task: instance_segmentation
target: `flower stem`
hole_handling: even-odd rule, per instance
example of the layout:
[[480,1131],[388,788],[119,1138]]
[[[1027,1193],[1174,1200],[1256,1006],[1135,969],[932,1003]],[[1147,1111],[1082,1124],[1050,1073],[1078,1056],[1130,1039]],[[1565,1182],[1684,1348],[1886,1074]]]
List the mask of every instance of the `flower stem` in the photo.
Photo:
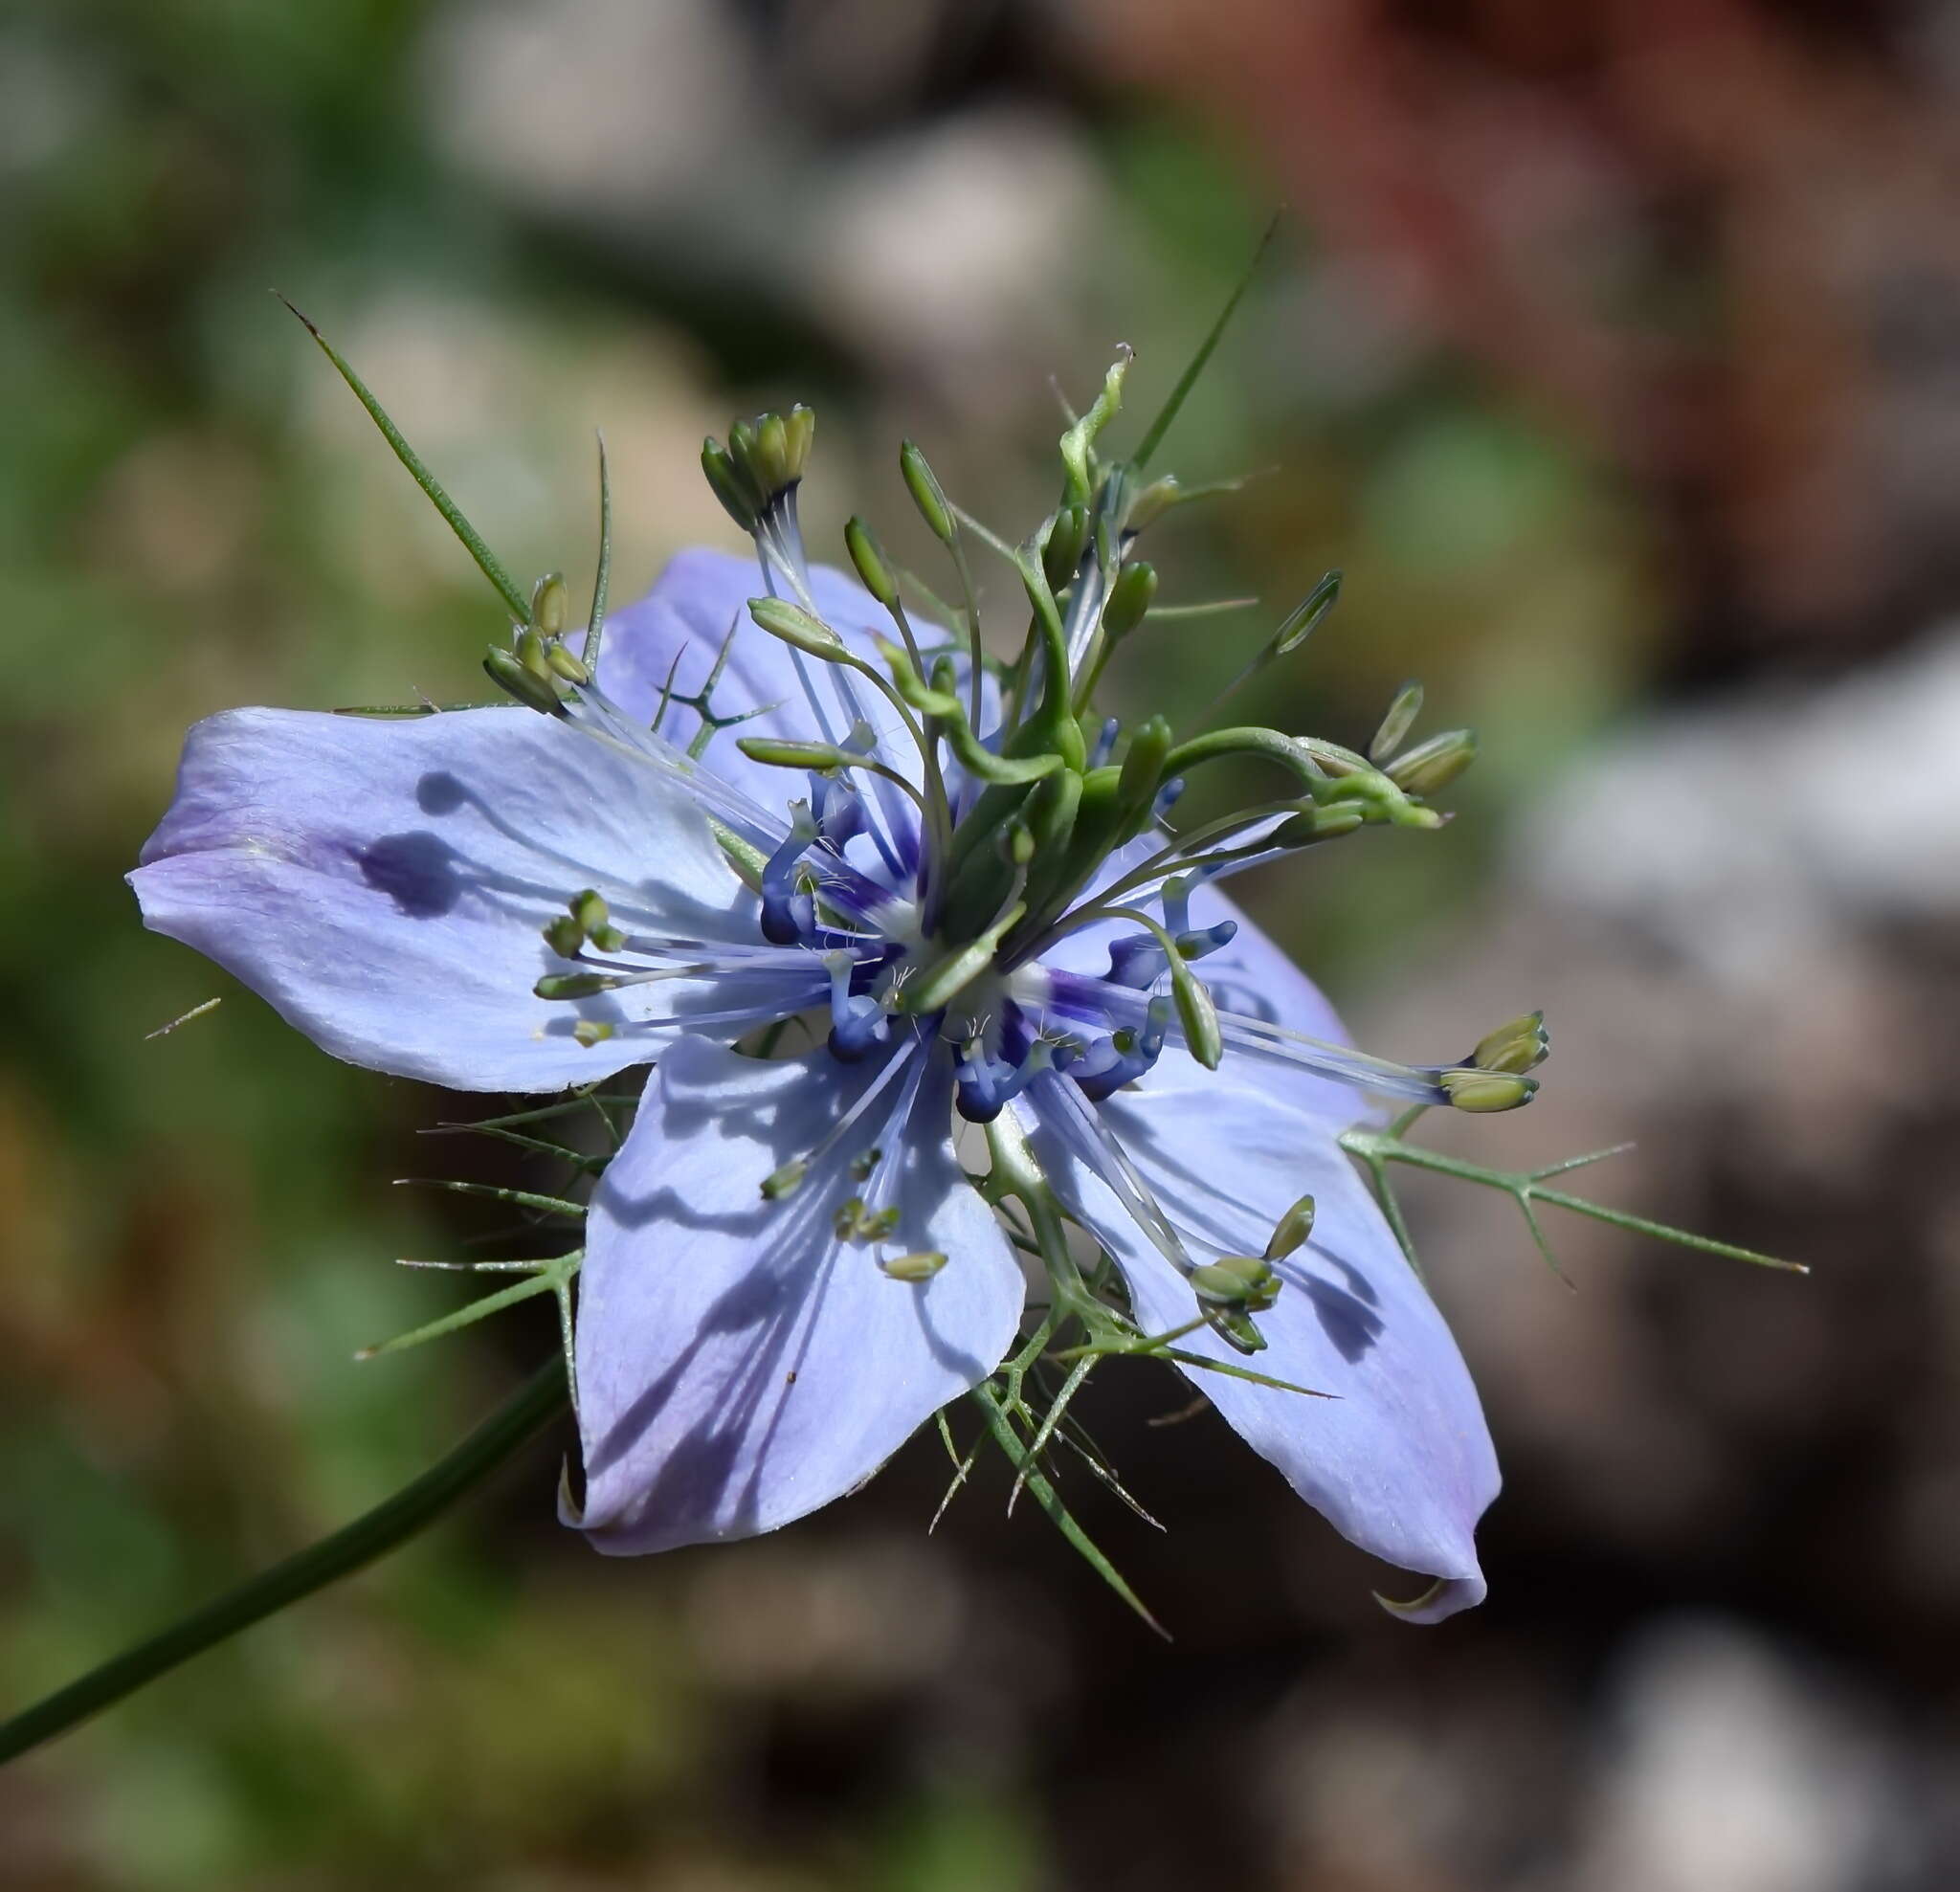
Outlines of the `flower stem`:
[[84,1675],[0,1725],[0,1763],[5,1763],[66,1731],[204,1651],[354,1571],[415,1536],[515,1453],[567,1405],[565,1364],[557,1356],[440,1461],[359,1519],[248,1580],[154,1636]]

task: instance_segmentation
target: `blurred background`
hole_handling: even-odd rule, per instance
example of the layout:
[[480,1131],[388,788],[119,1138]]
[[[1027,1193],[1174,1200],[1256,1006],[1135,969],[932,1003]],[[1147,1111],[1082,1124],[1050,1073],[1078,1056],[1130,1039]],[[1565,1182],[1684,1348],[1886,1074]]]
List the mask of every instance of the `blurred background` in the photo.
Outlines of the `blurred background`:
[[[142,933],[121,878],[167,801],[184,726],[219,707],[474,697],[495,602],[268,286],[285,291],[340,342],[514,570],[590,569],[595,425],[612,449],[618,598],[688,541],[733,542],[695,466],[702,434],[761,405],[810,399],[822,416],[805,518],[817,547],[858,508],[923,561],[894,461],[910,433],[957,498],[1016,533],[1048,503],[1059,385],[1086,400],[1119,339],[1138,348],[1131,406],[1155,405],[1282,203],[1284,230],[1164,458],[1189,479],[1258,477],[1158,529],[1167,603],[1258,592],[1262,610],[1139,633],[1119,699],[1195,709],[1328,565],[1346,568],[1344,602],[1261,707],[1356,743],[1407,676],[1485,745],[1441,835],[1371,835],[1245,890],[1379,1051],[1430,1057],[1543,1004],[1556,1047],[1535,1109],[1437,1133],[1520,1167],[1637,1137],[1589,1183],[1605,1199],[1811,1262],[1802,1281],[1563,1221],[1558,1281],[1501,1198],[1411,1190],[1431,1277],[1482,1387],[1508,1482],[1482,1533],[1490,1603],[1435,1631],[1393,1623],[1369,1598],[1391,1576],[1341,1543],[1211,1415],[1152,1427],[1186,1400],[1168,1373],[1103,1374],[1090,1422],[1167,1536],[1078,1491],[1088,1523],[1178,1637],[1156,1645],[991,1468],[926,1536],[946,1467],[927,1436],[864,1493],[771,1540],[630,1565],[600,1561],[552,1521],[558,1436],[413,1549],[208,1658],[0,1779],[0,1881],[80,1892],[465,1886],[501,1892],[1251,1888],[1253,1892],[1901,1892],[1960,1883],[1960,8],[1934,0],[13,0],[0,23],[0,590],[7,601],[0,924],[0,1706],[11,1708],[372,1502],[438,1454],[553,1345],[537,1305],[445,1345],[356,1367],[353,1349],[455,1305],[468,1284],[390,1258],[481,1254],[508,1229],[469,1203],[390,1189],[405,1173],[549,1181],[486,1147],[420,1139],[457,1102],[334,1064],[188,950]],[[219,1011],[152,1043],[144,1034],[220,991]]]

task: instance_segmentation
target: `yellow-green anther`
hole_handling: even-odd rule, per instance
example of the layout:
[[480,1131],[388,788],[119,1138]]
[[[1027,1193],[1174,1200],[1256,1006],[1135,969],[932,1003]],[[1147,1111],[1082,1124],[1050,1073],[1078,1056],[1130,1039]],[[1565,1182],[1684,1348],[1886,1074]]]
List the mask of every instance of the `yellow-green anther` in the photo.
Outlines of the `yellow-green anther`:
[[605,952],[617,952],[625,946],[625,933],[612,924],[609,907],[604,898],[592,889],[585,889],[570,903],[570,913],[592,943]]
[[849,1165],[849,1173],[854,1180],[865,1181],[882,1159],[882,1149],[875,1145],[852,1159]]
[[1268,1343],[1252,1318],[1242,1310],[1222,1305],[1207,1307],[1206,1312],[1209,1324],[1241,1353],[1252,1354],[1263,1350]]
[[1439,1082],[1451,1106],[1461,1111],[1480,1114],[1508,1111],[1527,1103],[1538,1088],[1534,1080],[1519,1074],[1470,1069],[1456,1069],[1440,1073]]
[[1007,852],[1009,857],[1016,867],[1026,867],[1033,859],[1036,845],[1035,834],[1024,819],[1016,819],[1010,824],[1007,833]]
[[947,1265],[949,1257],[943,1251],[919,1251],[885,1259],[879,1265],[888,1278],[901,1281],[917,1283],[929,1280]]
[[786,419],[786,437],[785,461],[788,477],[791,481],[800,480],[804,473],[813,442],[816,417],[813,409],[801,402],[792,406]]
[[572,1036],[579,1045],[589,1049],[615,1035],[616,1026],[611,1021],[591,1019],[581,1019],[573,1026]]
[[808,611],[787,600],[770,597],[750,598],[747,609],[754,622],[765,631],[798,649],[830,662],[847,658],[849,651],[837,634]]
[[738,739],[737,746],[744,755],[763,765],[815,770],[826,773],[862,764],[865,759],[862,755],[835,745],[784,739],[751,737]]
[[555,953],[564,958],[576,958],[586,942],[585,930],[571,914],[564,914],[555,918],[543,928],[543,935],[546,942]]
[[1468,1061],[1477,1068],[1495,1073],[1525,1074],[1546,1059],[1550,1049],[1542,1010],[1515,1019],[1481,1039]]
[[1399,749],[1422,705],[1423,690],[1419,681],[1412,680],[1403,685],[1392,701],[1367,750],[1369,761],[1379,764],[1385,762]]
[[1343,580],[1343,573],[1337,568],[1329,570],[1280,626],[1268,647],[1271,657],[1284,657],[1300,647],[1338,601]]
[[860,1228],[868,1207],[860,1196],[852,1196],[841,1204],[835,1213],[833,1223],[834,1233],[838,1239],[861,1238]]
[[702,450],[702,467],[710,486],[729,515],[743,531],[753,533],[757,523],[758,501],[748,481],[735,463],[730,454],[709,435]]
[[540,577],[534,585],[530,601],[529,624],[548,638],[555,638],[563,634],[568,614],[568,595],[563,574],[554,571]]
[[794,1191],[804,1180],[809,1167],[807,1159],[794,1157],[770,1173],[759,1187],[762,1197],[771,1202],[781,1200]]
[[859,579],[865,589],[880,605],[889,611],[899,603],[899,590],[884,560],[880,546],[861,518],[854,515],[846,523],[845,540],[848,553]]
[[1264,1258],[1226,1256],[1215,1262],[1195,1268],[1189,1279],[1202,1301],[1264,1309],[1275,1302],[1283,1283]]
[[913,442],[906,440],[902,445],[900,459],[902,476],[916,506],[928,528],[941,543],[950,547],[957,539],[957,527],[944,491],[923,455]]
[[1130,504],[1126,523],[1129,532],[1140,534],[1167,511],[1183,501],[1186,495],[1175,476],[1166,475],[1147,484],[1135,496]]
[[1158,583],[1156,570],[1150,563],[1138,561],[1124,566],[1111,587],[1102,618],[1102,629],[1111,641],[1122,638],[1141,624],[1154,600]]
[[757,421],[753,461],[757,482],[771,498],[793,482],[794,477],[789,472],[788,434],[786,423],[780,413],[768,412],[760,416]]
[[533,989],[535,996],[553,1001],[573,1000],[591,996],[618,987],[627,982],[618,975],[600,973],[580,973],[576,974],[547,974],[538,980]]
[[520,702],[544,714],[562,716],[567,712],[549,675],[539,677],[511,652],[493,645],[485,655],[483,668],[493,682]]
[[545,638],[534,630],[527,627],[521,630],[517,639],[516,656],[523,667],[543,682],[553,687],[555,695],[554,673],[549,662],[548,646]]
[[1180,954],[1169,955],[1173,1002],[1189,1053],[1207,1069],[1216,1070],[1222,1056],[1222,1037],[1215,1008],[1208,988],[1192,971]]
[[1385,773],[1409,794],[1429,797],[1438,792],[1459,777],[1476,758],[1477,745],[1474,733],[1466,728],[1443,732],[1404,752],[1388,765]]
[[555,641],[546,645],[545,655],[547,665],[556,675],[573,683],[584,685],[591,682],[591,673],[583,660],[563,644]]
[[1058,591],[1070,583],[1078,568],[1085,541],[1088,522],[1087,508],[1080,504],[1068,504],[1059,508],[1050,525],[1042,545],[1042,568],[1052,590]]
[[1316,1203],[1313,1195],[1305,1194],[1297,1200],[1277,1222],[1264,1253],[1268,1261],[1281,1260],[1295,1253],[1309,1239],[1316,1216]]

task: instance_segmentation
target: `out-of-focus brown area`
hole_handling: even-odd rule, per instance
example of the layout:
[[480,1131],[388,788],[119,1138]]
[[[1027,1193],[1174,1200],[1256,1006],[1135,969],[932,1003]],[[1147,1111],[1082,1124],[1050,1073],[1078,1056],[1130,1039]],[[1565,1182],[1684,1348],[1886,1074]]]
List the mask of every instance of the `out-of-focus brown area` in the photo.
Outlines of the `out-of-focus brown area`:
[[[682,544],[728,534],[694,466],[702,434],[767,402],[812,399],[822,417],[805,520],[826,556],[855,509],[923,562],[893,460],[909,433],[964,503],[1016,531],[1047,504],[1056,376],[1080,398],[1124,339],[1139,411],[1167,390],[1282,200],[1289,220],[1165,456],[1186,478],[1259,477],[1160,529],[1167,602],[1258,592],[1260,612],[1145,630],[1126,648],[1118,706],[1196,710],[1328,565],[1348,572],[1342,605],[1259,704],[1276,721],[1359,742],[1406,676],[1484,745],[1440,835],[1370,835],[1244,887],[1377,1050],[1427,1058],[1542,1003],[1555,1050],[1530,1111],[1438,1128],[1447,1146],[1522,1168],[1635,1138],[1638,1149],[1576,1178],[1603,1199],[1811,1263],[1802,1281],[1546,1214],[1568,1287],[1542,1264],[1509,1203],[1456,1186],[1408,1191],[1424,1262],[1482,1387],[1508,1481],[1482,1533],[1491,1601],[1435,1631],[1394,1623],[1368,1596],[1399,1581],[1338,1543],[1224,1428],[1156,1369],[1098,1376],[1086,1416],[1163,1534],[1082,1490],[1082,1515],[1177,1637],[1157,1645],[990,1468],[926,1534],[948,1467],[926,1436],[852,1501],[764,1542],[606,1563],[551,1521],[558,1438],[411,1552],[216,1653],[0,1779],[0,1880],[62,1892],[368,1886],[711,1891],[1233,1886],[1262,1892],[1944,1892],[1960,1864],[1960,1186],[1953,1183],[1960,853],[1958,11],[1949,6],[1224,0],[331,0],[304,9],[87,1],[15,8],[0,25],[0,584],[8,600],[1,821],[0,1708],[16,1704],[372,1502],[431,1458],[553,1341],[535,1308],[441,1346],[355,1366],[354,1348],[456,1305],[458,1284],[390,1258],[509,1252],[497,1215],[387,1186],[398,1174],[538,1179],[489,1146],[422,1138],[457,1102],[334,1065],[202,961],[141,931],[120,878],[166,801],[183,727],[221,706],[470,697],[493,602],[266,285],[323,322],[516,570],[585,569],[593,535],[590,428],[612,448],[621,596]],[[152,1043],[143,1034],[217,992],[218,1012]]]

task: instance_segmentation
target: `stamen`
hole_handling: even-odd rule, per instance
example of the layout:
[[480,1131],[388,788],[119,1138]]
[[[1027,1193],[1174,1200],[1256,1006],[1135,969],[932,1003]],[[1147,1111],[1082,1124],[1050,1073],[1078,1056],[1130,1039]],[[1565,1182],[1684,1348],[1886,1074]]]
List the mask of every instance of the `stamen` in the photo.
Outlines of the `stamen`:
[[862,971],[874,970],[881,962],[860,961],[845,950],[827,954],[824,962],[831,975],[831,1004],[833,1023],[828,1041],[832,1054],[844,1062],[856,1062],[890,1035],[890,1017],[882,1005],[868,992],[852,992],[853,978]]

